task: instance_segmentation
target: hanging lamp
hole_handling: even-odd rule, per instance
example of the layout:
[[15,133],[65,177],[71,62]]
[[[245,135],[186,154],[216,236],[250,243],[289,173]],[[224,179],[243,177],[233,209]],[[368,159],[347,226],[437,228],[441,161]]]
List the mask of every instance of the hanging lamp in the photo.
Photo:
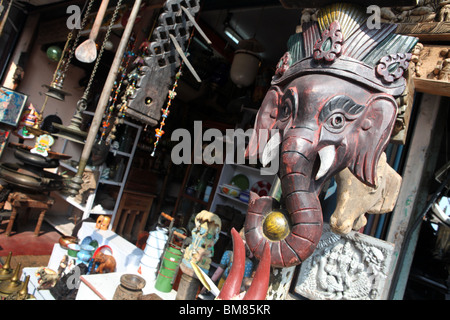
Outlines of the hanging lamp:
[[261,57],[258,55],[265,50],[264,46],[255,38],[260,21],[261,21],[264,8],[262,8],[253,38],[245,40],[240,40],[238,44],[238,50],[236,50],[234,56],[230,71],[230,78],[239,88],[248,87],[255,81],[261,62]]
[[[87,102],[92,84],[96,73],[98,68],[107,42],[111,33],[112,27],[117,17],[122,1],[123,0],[119,0],[116,5],[114,12],[98,55],[96,55],[96,61],[87,86],[82,97],[78,102],[76,112],[72,118],[69,126],[65,126],[61,124],[54,122],[53,125],[59,131],[53,135],[78,143],[84,144],[88,133],[80,129],[82,121],[82,113],[86,110],[87,106]],[[106,11],[106,8],[101,9]]]
[[259,54],[264,51],[263,47],[256,39],[252,38],[247,40],[241,40],[238,45],[239,49],[235,53],[231,67],[230,74],[231,79],[237,86],[241,88],[250,86],[255,80],[258,72],[261,61]]

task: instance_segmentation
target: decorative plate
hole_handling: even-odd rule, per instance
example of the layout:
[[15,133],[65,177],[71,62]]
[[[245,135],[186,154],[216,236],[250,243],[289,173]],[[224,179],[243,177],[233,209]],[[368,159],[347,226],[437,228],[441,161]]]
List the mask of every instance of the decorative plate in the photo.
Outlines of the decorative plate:
[[262,180],[257,182],[252,186],[251,191],[257,194],[261,197],[262,196],[268,196],[271,188],[271,184],[269,182]]
[[244,191],[249,189],[249,180],[246,176],[242,174],[237,174],[239,175],[234,176],[231,181],[231,185],[234,185]]

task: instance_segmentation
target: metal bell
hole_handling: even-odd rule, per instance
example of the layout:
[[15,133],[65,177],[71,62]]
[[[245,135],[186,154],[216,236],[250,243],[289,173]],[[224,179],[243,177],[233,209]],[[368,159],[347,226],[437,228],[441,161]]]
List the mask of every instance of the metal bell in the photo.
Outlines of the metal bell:
[[53,84],[49,86],[48,85],[44,85],[42,86],[48,88],[48,92],[44,94],[47,96],[56,99],[60,101],[64,101],[65,100],[65,96],[70,96],[71,94],[67,92],[62,90],[61,88],[57,87],[57,85]]

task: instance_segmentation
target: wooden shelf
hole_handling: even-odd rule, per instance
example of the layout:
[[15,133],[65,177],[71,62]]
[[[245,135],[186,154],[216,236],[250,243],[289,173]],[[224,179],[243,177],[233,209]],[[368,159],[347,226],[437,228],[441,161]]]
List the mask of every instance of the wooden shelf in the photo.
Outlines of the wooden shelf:
[[208,203],[200,199],[194,197],[187,194],[183,194],[182,196],[187,199],[189,200],[203,205],[206,206],[208,205]]
[[415,89],[416,91],[440,96],[445,96],[450,97],[450,82],[430,79],[414,78],[414,83]]
[[248,206],[248,202],[244,202],[239,199],[240,198],[230,196],[220,192],[217,193],[217,194],[222,197],[226,198],[234,202],[235,203],[239,204],[243,206]]
[[416,37],[422,42],[448,41],[450,40],[450,22],[425,22],[421,23],[399,23],[397,28],[396,33],[403,34]]

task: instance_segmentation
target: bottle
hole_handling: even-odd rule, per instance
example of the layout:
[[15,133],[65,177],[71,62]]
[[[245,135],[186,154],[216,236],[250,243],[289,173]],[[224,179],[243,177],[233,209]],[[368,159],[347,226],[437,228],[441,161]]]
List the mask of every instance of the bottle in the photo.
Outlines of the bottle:
[[117,168],[116,175],[115,173],[114,181],[121,181],[123,174],[125,170],[125,165],[124,160],[122,157]]
[[124,131],[120,138],[119,145],[119,151],[126,152],[124,153],[129,153],[131,144],[131,137],[128,128],[130,127],[126,126]]
[[213,180],[211,179],[208,183],[205,189],[205,193],[203,199],[204,202],[208,202],[210,197],[211,192],[213,187]]

